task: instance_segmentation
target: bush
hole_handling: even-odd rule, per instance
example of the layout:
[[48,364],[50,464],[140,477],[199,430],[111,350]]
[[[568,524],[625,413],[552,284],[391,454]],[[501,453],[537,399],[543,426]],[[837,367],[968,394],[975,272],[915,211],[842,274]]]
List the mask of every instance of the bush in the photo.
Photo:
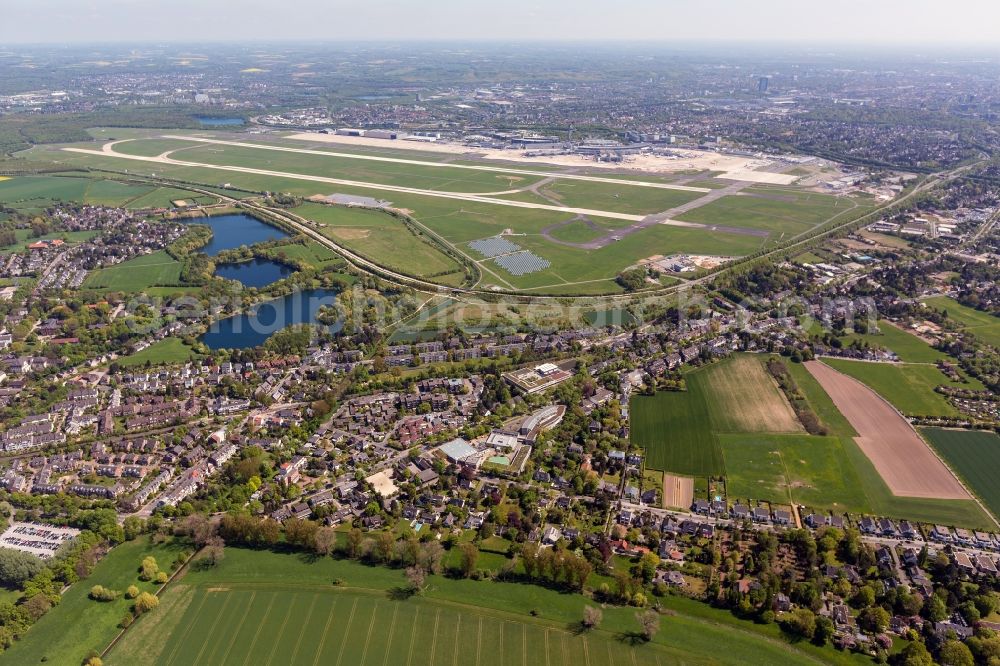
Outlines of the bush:
[[135,599],[139,595],[140,591],[138,587],[134,585],[130,585],[127,589],[125,593],[126,598],[131,599]]
[[140,580],[147,581],[153,580],[159,572],[159,568],[155,558],[150,556],[143,559],[139,569],[140,573],[139,576]]
[[138,616],[156,608],[159,604],[159,598],[148,592],[141,592],[138,596],[133,607],[135,616]]
[[169,578],[166,572],[160,571],[155,578],[156,583],[161,584],[165,584]]
[[121,595],[118,591],[104,587],[100,585],[94,585],[90,590],[89,597],[94,600],[104,602],[108,602],[113,601]]

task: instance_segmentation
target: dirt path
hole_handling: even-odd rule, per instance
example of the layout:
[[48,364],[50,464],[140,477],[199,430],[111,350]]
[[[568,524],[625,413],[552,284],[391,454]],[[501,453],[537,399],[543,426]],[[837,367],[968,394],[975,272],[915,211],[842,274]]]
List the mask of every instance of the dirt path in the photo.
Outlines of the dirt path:
[[829,395],[838,409],[848,420],[858,434],[855,441],[872,463],[892,492],[898,496],[943,499],[972,499],[970,494],[947,466],[939,459],[906,419],[883,398],[859,381],[839,372],[819,361],[809,361],[804,365]]

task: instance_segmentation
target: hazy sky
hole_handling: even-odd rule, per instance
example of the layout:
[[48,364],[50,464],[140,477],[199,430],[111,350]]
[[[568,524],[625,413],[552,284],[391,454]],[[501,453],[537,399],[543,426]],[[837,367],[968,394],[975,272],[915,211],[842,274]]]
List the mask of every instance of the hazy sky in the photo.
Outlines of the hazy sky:
[[0,44],[42,42],[171,41],[204,41],[262,39],[287,40],[513,39],[530,40],[584,39],[705,40],[908,43],[1000,45],[1000,2],[994,0],[677,0],[141,0],[0,0]]

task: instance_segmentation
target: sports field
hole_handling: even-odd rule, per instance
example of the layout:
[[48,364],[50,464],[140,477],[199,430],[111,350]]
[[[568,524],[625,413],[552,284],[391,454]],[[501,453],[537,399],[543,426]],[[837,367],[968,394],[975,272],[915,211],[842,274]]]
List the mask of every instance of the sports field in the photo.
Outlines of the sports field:
[[995,516],[1000,516],[1000,480],[997,476],[997,471],[1000,467],[1000,438],[995,433],[987,431],[974,431],[934,428],[925,428],[920,431],[934,448],[957,473]]
[[[105,658],[106,664],[280,664],[383,665],[390,664],[605,665],[706,664],[844,662],[835,650],[788,644],[774,626],[764,627],[740,622],[727,613],[687,599],[667,597],[661,602],[676,614],[663,617],[660,632],[652,643],[630,641],[626,633],[635,630],[634,609],[607,607],[599,630],[582,633],[576,630],[584,604],[594,603],[581,595],[560,593],[534,586],[431,577],[424,595],[409,598],[391,592],[405,581],[400,570],[366,566],[348,561],[227,548],[225,558],[214,570],[193,570],[163,595],[160,607],[135,623]],[[330,585],[338,577],[344,585]]]
[[117,265],[101,269],[89,274],[83,283],[83,288],[130,292],[139,292],[155,286],[170,286],[178,284],[180,280],[181,264],[163,250],[147,255],[140,256]]
[[929,306],[938,309],[947,311],[949,318],[961,325],[962,330],[970,332],[987,343],[1000,349],[1000,318],[961,304],[949,297],[940,296],[927,299],[925,303]]

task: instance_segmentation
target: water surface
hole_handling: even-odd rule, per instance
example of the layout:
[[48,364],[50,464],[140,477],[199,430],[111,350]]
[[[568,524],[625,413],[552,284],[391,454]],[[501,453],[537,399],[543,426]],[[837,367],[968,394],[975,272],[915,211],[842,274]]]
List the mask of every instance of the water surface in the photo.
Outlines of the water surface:
[[[201,336],[201,340],[211,349],[239,349],[255,347],[261,345],[274,333],[290,325],[306,323],[317,323],[317,317],[320,307],[334,305],[338,291],[329,289],[311,289],[290,294],[284,297],[263,302],[253,307],[247,312],[214,322],[206,333]],[[338,332],[340,323],[330,327],[331,332]]]
[[225,250],[237,248],[244,245],[248,246],[261,242],[289,237],[288,233],[276,227],[263,222],[251,216],[244,214],[223,215],[188,219],[186,223],[206,225],[213,230],[213,237],[211,241],[198,250],[210,256],[215,256]]

